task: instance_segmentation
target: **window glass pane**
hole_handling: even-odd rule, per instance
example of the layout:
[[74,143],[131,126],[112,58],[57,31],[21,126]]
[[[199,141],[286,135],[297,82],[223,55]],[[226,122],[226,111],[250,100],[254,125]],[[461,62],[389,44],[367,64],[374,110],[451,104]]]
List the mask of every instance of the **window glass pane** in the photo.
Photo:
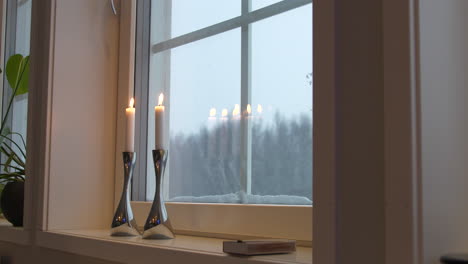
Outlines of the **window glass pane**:
[[[28,0],[24,1],[17,1],[16,20],[15,49],[15,53],[21,54],[25,56],[29,55],[30,45],[31,12],[31,8],[32,0]],[[26,140],[27,128],[27,115],[28,93],[17,96],[16,98],[15,98],[12,111],[12,131],[20,133]]]
[[191,32],[241,15],[241,1],[239,0],[179,0],[152,0],[152,27],[162,33],[153,36],[151,44],[153,44]]
[[281,2],[281,0],[251,0],[251,9],[252,11],[271,5],[277,3],[277,2]]
[[[27,121],[28,93],[19,94],[12,98],[13,90],[8,83],[5,68],[10,57],[15,54],[20,54],[28,57],[30,48],[31,10],[32,0],[10,0],[4,2],[4,19],[0,26],[5,38],[1,42],[3,63],[1,67],[4,70],[2,74],[3,80],[0,85],[2,92],[0,92],[0,104],[2,107],[2,121],[3,115],[7,117],[3,132],[9,131],[14,133],[7,136],[16,143],[13,143],[8,140],[3,140],[3,146],[8,145],[17,154],[18,158],[24,162],[26,158],[23,154],[26,148],[25,143],[27,131]],[[10,164],[16,168],[2,166],[2,170],[6,172],[19,174],[24,178],[24,166],[19,162],[14,161]],[[1,160],[5,163],[8,158],[7,155],[1,154]],[[3,185],[8,182],[5,180],[0,180],[0,194]]]
[[[167,176],[169,188],[169,198],[179,201],[193,201],[216,202],[216,196],[204,197],[202,196],[231,194],[239,191],[239,151],[236,151],[236,135],[237,123],[230,120],[235,104],[239,104],[240,96],[240,29],[235,29],[209,38],[178,47],[172,50],[153,55],[151,59],[151,69],[149,103],[148,157],[152,157],[150,152],[154,147],[154,107],[159,92],[163,91],[167,96],[166,110],[169,114],[170,140]],[[152,201],[154,193],[154,169],[150,158],[148,163],[147,194],[147,199]],[[222,117],[222,109],[226,109],[227,117]],[[212,108],[216,109],[216,113],[209,115]]]
[[311,203],[312,195],[312,85],[311,81],[312,73],[312,4],[251,24],[252,36],[251,50],[252,58],[252,111],[252,194],[278,196],[268,198],[265,202],[298,204]]
[[[241,66],[241,32],[239,28],[169,50],[151,55],[148,126],[147,200],[152,200],[154,193],[154,169],[151,160],[151,151],[154,147],[154,105],[160,92],[164,92],[166,99],[166,112],[169,117],[166,124],[170,137],[166,189],[167,199],[172,201],[271,204],[312,204],[312,3],[257,22],[250,25],[250,56]],[[176,15],[169,20],[171,25],[154,27],[155,23],[155,12],[161,12],[164,8],[152,11],[151,43],[156,43],[174,36]],[[241,87],[241,69],[249,69],[250,92]],[[252,11],[280,1],[262,1],[252,0]],[[251,93],[250,115],[241,105],[241,97]],[[251,192],[241,186],[242,175],[250,175]],[[241,161],[246,156],[250,164],[242,168]],[[187,4],[179,0],[172,2],[171,9],[176,10],[177,2]],[[242,120],[247,120],[249,125],[244,129]],[[195,30],[188,22],[187,31]],[[241,138],[249,138],[244,145]],[[166,21],[159,21],[158,25],[164,25]],[[180,16],[180,21],[190,21]],[[155,1],[161,5],[165,1]],[[171,31],[163,30],[171,27]],[[251,152],[243,150],[251,148]]]

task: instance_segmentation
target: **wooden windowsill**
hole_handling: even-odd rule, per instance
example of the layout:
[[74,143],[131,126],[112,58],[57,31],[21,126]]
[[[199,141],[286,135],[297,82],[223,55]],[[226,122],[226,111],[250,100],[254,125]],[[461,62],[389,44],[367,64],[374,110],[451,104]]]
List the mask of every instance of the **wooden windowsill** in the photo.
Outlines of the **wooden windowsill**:
[[192,260],[196,263],[219,263],[223,262],[232,263],[312,263],[312,248],[306,247],[298,247],[296,252],[289,254],[266,255],[264,256],[242,257],[229,255],[222,252],[222,239],[177,235],[175,239],[167,240],[145,240],[140,237],[113,237],[109,235],[109,230],[57,230],[45,232],[39,231],[37,234],[38,244],[45,247],[68,252],[112,261],[128,263],[135,262],[148,263],[158,258],[163,264],[165,260],[173,263],[182,263],[187,260]]
[[5,242],[13,243],[23,245],[27,245],[29,242],[29,238],[28,233],[24,228],[20,227],[13,227],[7,220],[2,217],[0,217],[0,241]]

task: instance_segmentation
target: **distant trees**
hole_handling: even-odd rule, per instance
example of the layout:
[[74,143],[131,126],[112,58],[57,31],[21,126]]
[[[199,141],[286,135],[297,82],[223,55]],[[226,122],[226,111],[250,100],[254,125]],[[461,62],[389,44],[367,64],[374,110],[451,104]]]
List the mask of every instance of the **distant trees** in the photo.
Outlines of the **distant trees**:
[[306,76],[307,81],[310,87],[311,85],[312,87],[312,82],[313,82],[312,78],[312,76],[313,78],[312,73],[308,73]]
[[[206,127],[201,128],[198,133],[177,135],[170,138],[170,156],[169,163],[170,185],[170,196],[198,196],[217,195],[233,193],[240,191],[240,124],[239,120],[225,120],[218,122],[210,128]],[[293,118],[287,118],[276,112],[273,122],[256,119],[252,119],[252,194],[265,195],[288,195],[303,196],[312,200],[312,120],[310,114],[303,114]]]

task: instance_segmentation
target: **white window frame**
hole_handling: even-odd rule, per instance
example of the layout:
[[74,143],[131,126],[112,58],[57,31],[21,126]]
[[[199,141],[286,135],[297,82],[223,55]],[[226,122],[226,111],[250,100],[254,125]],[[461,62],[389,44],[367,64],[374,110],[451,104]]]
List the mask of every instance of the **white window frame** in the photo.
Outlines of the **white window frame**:
[[[300,244],[311,246],[312,240],[312,206],[280,205],[222,204],[194,203],[181,203],[167,202],[166,206],[176,233],[181,234],[195,235],[236,239],[257,238],[285,238],[298,240]],[[139,169],[135,174],[146,175],[147,161],[142,154],[146,152],[147,114],[137,108],[149,108],[146,100],[137,100],[144,97],[143,89],[137,87],[148,87],[149,79],[141,76],[149,76],[148,69],[134,62],[145,58],[149,61],[150,56],[149,39],[149,16],[137,16],[138,8],[150,13],[150,0],[138,1],[139,5],[133,3],[130,8],[121,8],[121,23],[130,25],[126,32],[120,32],[121,47],[120,52],[122,58],[119,62],[119,103],[125,101],[134,94],[137,102],[136,133],[143,140],[136,140],[136,151],[138,155]],[[242,15],[228,20],[157,44],[150,48],[153,53],[169,49],[189,43],[236,28],[241,28],[241,62],[242,66],[241,75],[241,106],[244,110],[250,102],[250,85],[249,81],[250,67],[249,55],[250,49],[250,27],[251,23],[312,3],[312,0],[285,0],[249,13],[250,5],[250,0],[242,0]],[[249,130],[251,125],[245,120],[242,124],[242,140],[243,152],[241,180],[242,188],[246,193],[250,193],[250,136]],[[134,200],[146,200],[146,177],[134,177],[132,193]],[[152,202],[133,201],[132,206],[137,220],[142,226]],[[116,158],[116,170],[115,201],[117,204],[121,189],[122,174],[121,169],[121,154],[117,151]],[[123,118],[118,118],[118,127],[123,127]],[[124,142],[117,142],[118,151]],[[138,23],[143,23],[143,27],[135,27]],[[135,80],[135,91],[131,84]],[[136,40],[132,46],[131,40]],[[135,71],[139,76],[135,76]]]

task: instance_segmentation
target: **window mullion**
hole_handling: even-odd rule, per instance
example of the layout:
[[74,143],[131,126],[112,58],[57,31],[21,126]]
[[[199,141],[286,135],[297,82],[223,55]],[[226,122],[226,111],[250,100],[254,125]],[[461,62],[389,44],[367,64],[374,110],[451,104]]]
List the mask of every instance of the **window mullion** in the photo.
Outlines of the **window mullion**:
[[[171,103],[170,105],[171,91],[171,51],[163,52],[163,73],[162,73],[164,77],[162,81],[163,82],[161,90],[167,98],[165,105],[167,105],[164,123],[164,135],[165,145],[170,149],[170,137],[171,139],[170,131]],[[165,10],[164,23],[165,31],[164,38],[170,38],[172,34],[172,1],[165,1],[164,10]],[[163,194],[165,200],[169,200],[169,191],[170,177],[166,176],[162,182]],[[169,162],[166,166],[165,171],[166,175],[170,175],[170,167]],[[170,153],[167,154],[170,155]]]
[[[147,99],[146,117],[147,131],[145,144],[146,156],[146,173],[144,176],[146,180],[146,199],[152,200],[155,190],[156,183],[155,178],[154,165],[152,161],[152,151],[155,145],[155,135],[156,129],[154,121],[154,107],[158,102],[159,93],[164,93],[165,116],[164,125],[164,137],[165,145],[169,147],[170,139],[169,131],[171,106],[170,102],[171,94],[170,90],[171,84],[171,50],[167,50],[163,52],[156,53],[152,53],[149,46],[143,48],[150,52],[148,61],[149,65],[149,73],[147,86],[145,88]],[[148,33],[149,38],[148,42],[152,43],[160,41],[163,39],[169,39],[172,34],[172,0],[161,0],[159,1],[151,1],[151,14],[148,22],[150,34]],[[170,177],[166,177],[162,183],[163,194],[168,200],[169,180]],[[169,164],[166,164],[166,175],[170,175]]]
[[250,12],[244,13],[240,16],[232,18],[210,26],[179,36],[158,42],[152,46],[152,52],[157,53],[184,45],[193,42],[203,39],[237,28],[246,26],[249,24],[280,14],[299,7],[312,3],[312,0],[284,0],[279,2],[257,10]]
[[[240,165],[240,176],[241,190],[247,194],[251,194],[251,158],[252,136],[251,119],[247,110],[247,106],[251,104],[251,35],[250,24],[241,26],[241,107],[242,111],[241,128]],[[242,16],[251,11],[251,0],[242,0]]]
[[139,201],[146,200],[146,185],[147,143],[146,143],[148,127],[148,99],[149,75],[149,66],[150,54],[149,50],[150,44],[150,0],[145,0],[137,2],[137,17],[136,48],[135,71],[139,76],[135,80],[136,119],[136,135],[138,135],[137,143],[135,147],[135,150],[137,154],[137,163],[135,167],[135,172],[132,181],[132,200]]

